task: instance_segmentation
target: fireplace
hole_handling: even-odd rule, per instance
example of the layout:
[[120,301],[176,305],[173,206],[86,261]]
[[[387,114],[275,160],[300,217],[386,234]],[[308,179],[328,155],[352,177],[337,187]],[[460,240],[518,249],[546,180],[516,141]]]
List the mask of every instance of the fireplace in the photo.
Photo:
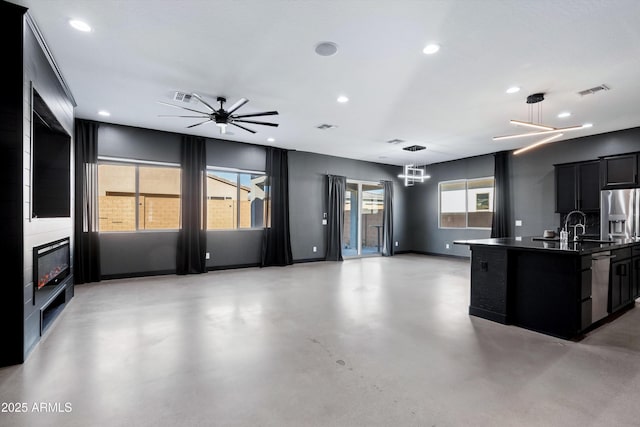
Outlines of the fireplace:
[[38,290],[47,287],[54,287],[69,275],[70,271],[70,242],[68,237],[42,245],[33,248],[33,283],[34,289]]

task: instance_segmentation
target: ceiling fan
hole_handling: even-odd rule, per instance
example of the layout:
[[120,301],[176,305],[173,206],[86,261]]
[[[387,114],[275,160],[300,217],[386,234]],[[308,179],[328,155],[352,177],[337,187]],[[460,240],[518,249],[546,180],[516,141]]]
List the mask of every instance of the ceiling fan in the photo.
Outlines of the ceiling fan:
[[533,122],[533,115],[532,104],[538,104],[544,100],[544,93],[536,93],[528,96],[526,102],[530,105],[529,117],[529,121],[514,120],[510,120],[510,123],[518,126],[522,126],[535,129],[535,131],[516,134],[493,137],[494,141],[504,140],[532,136],[547,136],[541,140],[515,151],[514,154],[516,155],[552,141],[564,135],[562,132],[573,131],[592,127],[592,124],[586,123],[582,125],[559,128],[540,124],[541,112],[540,105],[538,105],[538,123]]
[[191,128],[210,122],[214,122],[220,129],[220,134],[225,134],[227,125],[233,125],[251,133],[257,132],[237,123],[244,123],[277,127],[279,124],[249,120],[245,118],[274,115],[278,115],[278,111],[271,111],[239,115],[233,113],[247,103],[248,99],[242,98],[227,109],[223,108],[227,98],[219,96],[216,101],[220,103],[219,109],[215,108],[198,94],[192,92],[192,96],[209,109],[211,111],[202,111],[159,101],[159,103],[165,105],[193,112],[200,115],[160,115],[159,117],[199,118],[207,119],[186,127]]

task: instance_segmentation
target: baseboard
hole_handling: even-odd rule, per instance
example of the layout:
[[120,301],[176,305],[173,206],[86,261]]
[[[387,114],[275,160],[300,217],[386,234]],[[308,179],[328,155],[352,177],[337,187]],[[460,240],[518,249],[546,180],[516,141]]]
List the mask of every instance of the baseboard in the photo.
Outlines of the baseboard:
[[314,262],[318,262],[325,261],[325,259],[323,258],[308,258],[304,259],[298,259],[293,261],[294,264],[305,263]]
[[260,267],[260,263],[248,263],[244,264],[239,264],[220,266],[213,266],[207,267],[207,271],[216,271],[234,269],[250,268],[255,267]]
[[414,250],[412,251],[407,251],[407,253],[411,253],[430,256],[435,256],[439,257],[452,258],[459,259],[470,260],[470,256],[465,256],[449,254],[435,253],[431,252],[419,251]]
[[162,270],[158,271],[152,271],[129,273],[124,273],[101,275],[99,280],[106,280],[119,279],[141,277],[156,276],[163,275],[167,275],[176,274],[176,270]]

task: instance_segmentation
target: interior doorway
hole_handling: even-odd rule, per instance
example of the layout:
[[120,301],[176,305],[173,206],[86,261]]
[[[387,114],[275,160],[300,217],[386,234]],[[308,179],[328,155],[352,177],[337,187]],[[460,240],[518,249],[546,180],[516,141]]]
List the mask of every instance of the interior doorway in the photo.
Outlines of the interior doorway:
[[382,235],[384,204],[384,188],[380,183],[352,180],[347,179],[345,194],[344,219],[342,253],[343,257],[351,257],[375,255],[380,255],[382,248]]

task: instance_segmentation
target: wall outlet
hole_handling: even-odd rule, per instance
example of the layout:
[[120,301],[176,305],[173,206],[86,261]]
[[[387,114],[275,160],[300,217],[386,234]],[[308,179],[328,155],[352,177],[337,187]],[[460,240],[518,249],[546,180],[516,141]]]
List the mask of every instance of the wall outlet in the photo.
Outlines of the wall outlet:
[[210,252],[206,252],[205,259],[210,259]]
[[515,222],[515,226],[522,226],[522,220],[516,220]]
[[317,252],[317,247],[315,246],[314,245],[312,249],[314,253]]
[[395,241],[395,247],[398,247],[399,246],[399,242],[397,241]]
[[448,243],[446,243],[445,246],[446,249],[450,249],[450,244]]
[[322,225],[327,225],[327,219],[323,219],[322,221]]

